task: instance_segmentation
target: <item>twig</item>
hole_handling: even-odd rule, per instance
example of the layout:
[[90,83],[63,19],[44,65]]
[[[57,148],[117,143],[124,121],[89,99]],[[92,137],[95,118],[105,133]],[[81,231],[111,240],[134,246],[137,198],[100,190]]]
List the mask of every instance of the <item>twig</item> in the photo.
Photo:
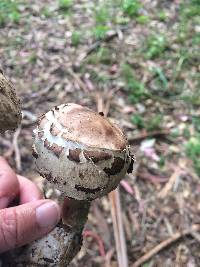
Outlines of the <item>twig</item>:
[[105,263],[104,267],[111,267],[111,259],[114,253],[114,249],[110,249],[106,254],[105,259]]
[[137,136],[129,137],[128,139],[130,143],[136,142],[138,141],[142,141],[142,140],[147,138],[150,137],[158,137],[167,135],[171,132],[167,129],[163,129],[165,130],[156,131],[148,132],[143,132]]
[[19,148],[18,143],[18,138],[21,131],[21,127],[19,127],[15,132],[13,138],[13,144],[15,155],[15,157],[16,167],[18,171],[21,171],[21,157]]
[[86,52],[83,53],[79,60],[82,61],[92,53],[98,49],[101,45],[104,41],[104,43],[112,41],[114,38],[120,35],[120,32],[122,32],[128,29],[130,27],[126,26],[121,26],[120,28],[115,31],[114,31],[110,34],[107,35],[104,39],[100,40],[97,41],[91,44],[89,48],[88,48]]
[[158,193],[158,197],[162,199],[164,199],[167,195],[168,193],[172,188],[178,176],[180,176],[181,172],[182,172],[180,168],[176,168],[174,172],[171,176],[166,184],[162,190]]
[[165,248],[172,244],[173,243],[177,241],[181,238],[187,235],[192,235],[193,232],[200,231],[200,224],[193,224],[190,229],[187,229],[181,232],[178,232],[174,234],[174,235],[167,239],[162,242],[155,247],[140,258],[132,265],[130,266],[133,267],[138,267],[140,266],[149,260],[155,255]]
[[70,69],[67,70],[68,72],[75,80],[80,87],[81,88],[82,88],[85,93],[88,93],[88,89],[85,85],[83,81],[80,79],[79,75],[75,73],[72,69],[68,68]]
[[117,190],[113,191],[109,194],[109,198],[111,205],[111,211],[113,224],[115,237],[116,246],[117,254],[118,261],[119,267],[128,267],[127,249],[126,244],[124,231],[122,219],[122,213],[121,209],[119,193],[119,189],[115,189]]
[[98,112],[104,112],[102,113],[106,112],[104,110],[104,100],[101,93],[99,92],[97,92],[96,96],[96,100],[97,108]]
[[137,173],[137,178],[150,181],[150,182],[154,184],[161,183],[165,183],[169,180],[168,179],[167,177],[162,177],[154,175],[151,174],[145,171],[142,171],[141,169],[141,171]]
[[30,95],[30,94],[24,96],[24,101],[27,99],[39,98],[43,96],[44,95],[45,95],[54,88],[54,87],[57,82],[58,81],[53,81],[52,84],[51,84],[43,89],[40,90],[31,94],[31,98]]
[[104,244],[101,238],[95,233],[89,230],[85,230],[83,233],[83,236],[88,237],[88,236],[93,238],[94,239],[95,239],[98,244],[99,248],[99,250],[101,257],[103,257],[104,258],[106,254],[105,251]]

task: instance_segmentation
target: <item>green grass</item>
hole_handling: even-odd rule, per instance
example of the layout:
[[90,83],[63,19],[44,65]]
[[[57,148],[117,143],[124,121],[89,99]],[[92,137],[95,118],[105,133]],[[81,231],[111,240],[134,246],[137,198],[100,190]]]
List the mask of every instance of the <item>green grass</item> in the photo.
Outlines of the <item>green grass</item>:
[[137,17],[136,20],[139,24],[144,24],[145,25],[150,21],[149,17],[144,15],[141,15]]
[[75,31],[72,33],[71,40],[72,46],[73,46],[77,47],[81,42],[82,37],[82,33],[79,31]]
[[122,3],[122,9],[125,15],[128,15],[130,17],[135,17],[139,15],[139,12],[142,6],[140,2],[141,1],[135,0],[123,0]]
[[128,91],[129,99],[132,103],[137,103],[139,102],[147,96],[147,91],[143,83],[138,80],[135,75],[133,71],[133,70],[129,64],[124,64],[122,67],[122,78],[125,82],[126,83],[125,88]]
[[136,114],[131,117],[131,122],[136,126],[137,126],[138,129],[142,129],[145,128],[145,124],[144,120],[142,116],[138,114]]
[[135,114],[131,117],[131,122],[139,129],[145,129],[149,132],[160,129],[162,128],[162,124],[163,116],[162,114],[157,114],[159,115],[154,114],[151,118],[145,119],[143,115]]
[[160,34],[153,34],[152,36],[151,34],[147,40],[145,50],[145,57],[148,59],[154,59],[162,55],[166,49],[167,47],[167,42],[166,37]]
[[185,43],[183,42],[190,40],[188,39],[193,39],[193,35],[195,35],[194,26],[195,25],[199,25],[200,23],[200,1],[198,0],[193,0],[187,1],[185,0],[180,6],[180,20],[178,30],[178,35],[177,33],[178,41],[181,43]]
[[107,5],[106,7],[106,1],[104,4],[98,7],[96,7],[94,13],[95,21],[97,25],[102,25],[102,24],[104,25],[108,23],[106,22],[108,22],[110,18],[110,15],[109,10]]
[[0,27],[1,27],[10,22],[15,24],[19,23],[21,16],[18,8],[19,8],[20,3],[19,1],[5,0],[1,0],[0,3]]
[[37,61],[37,55],[34,51],[29,57],[28,59],[30,63],[35,64]]
[[93,29],[92,31],[95,38],[96,39],[104,39],[106,37],[107,33],[110,29],[111,28],[106,25],[96,25]]
[[194,168],[197,174],[200,175],[200,134],[199,134],[194,137],[191,137],[186,146],[186,155],[192,160]]
[[200,117],[194,116],[192,118],[192,123],[196,131],[200,134]]
[[41,11],[41,16],[46,17],[44,18],[48,18],[52,16],[53,15],[49,8],[46,6],[42,8]]
[[73,4],[73,0],[58,0],[58,5],[60,10],[64,11],[68,11],[69,9]]
[[158,84],[159,89],[162,90],[166,90],[168,86],[168,81],[162,68],[158,67],[154,66],[156,67],[152,67],[151,70],[156,76],[156,80]]
[[103,39],[106,37],[107,33],[111,28],[110,26],[111,22],[111,17],[109,6],[107,2],[105,1],[103,1],[100,6],[95,7],[94,11],[94,15],[95,25],[92,30],[92,33],[95,39],[99,39],[97,40]]

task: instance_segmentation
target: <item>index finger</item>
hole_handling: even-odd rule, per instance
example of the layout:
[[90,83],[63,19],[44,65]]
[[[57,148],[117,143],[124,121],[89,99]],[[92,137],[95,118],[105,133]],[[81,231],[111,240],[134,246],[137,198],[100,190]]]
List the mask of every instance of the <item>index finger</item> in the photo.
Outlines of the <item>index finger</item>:
[[16,175],[14,172],[3,157],[0,156],[0,209],[7,207],[7,206],[16,196],[19,192],[19,183]]

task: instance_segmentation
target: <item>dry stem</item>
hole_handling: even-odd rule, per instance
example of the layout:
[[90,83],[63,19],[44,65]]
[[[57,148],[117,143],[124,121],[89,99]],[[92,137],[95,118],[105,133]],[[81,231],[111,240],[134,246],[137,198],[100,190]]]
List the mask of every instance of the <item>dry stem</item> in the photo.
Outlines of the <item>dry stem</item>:
[[165,248],[178,240],[183,237],[187,235],[192,235],[194,231],[195,232],[200,230],[200,224],[195,224],[191,226],[191,228],[184,230],[185,231],[175,233],[174,235],[167,239],[162,242],[155,247],[151,250],[136,261],[131,267],[138,267],[140,266],[149,260],[155,255]]

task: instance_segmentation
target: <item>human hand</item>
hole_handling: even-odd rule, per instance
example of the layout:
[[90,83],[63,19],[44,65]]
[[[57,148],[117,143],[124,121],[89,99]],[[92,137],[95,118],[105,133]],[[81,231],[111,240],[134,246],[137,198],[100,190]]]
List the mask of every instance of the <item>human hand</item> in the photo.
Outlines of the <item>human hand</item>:
[[[51,200],[42,199],[42,196],[35,184],[26,178],[15,174],[4,159],[0,156],[0,253],[22,246],[42,237],[53,229],[60,219],[60,209],[57,203]],[[19,199],[19,205],[14,207],[8,207],[9,205],[17,196]]]

